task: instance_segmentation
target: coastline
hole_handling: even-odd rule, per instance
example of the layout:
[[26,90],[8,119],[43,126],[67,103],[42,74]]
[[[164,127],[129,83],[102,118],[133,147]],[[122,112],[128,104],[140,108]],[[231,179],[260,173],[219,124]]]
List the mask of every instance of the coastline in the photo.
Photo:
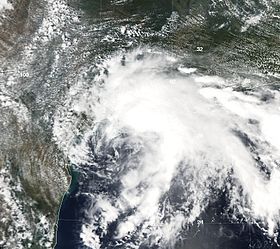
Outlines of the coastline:
[[74,168],[70,165],[68,166],[67,167],[67,171],[69,179],[69,185],[66,192],[65,192],[61,198],[60,204],[58,210],[57,209],[57,214],[56,216],[57,218],[53,228],[54,231],[53,231],[55,235],[54,236],[53,247],[54,249],[57,247],[58,243],[58,233],[60,218],[61,212],[63,205],[67,199],[68,197],[69,199],[70,194],[74,192],[74,191],[77,186],[79,173],[73,169]]

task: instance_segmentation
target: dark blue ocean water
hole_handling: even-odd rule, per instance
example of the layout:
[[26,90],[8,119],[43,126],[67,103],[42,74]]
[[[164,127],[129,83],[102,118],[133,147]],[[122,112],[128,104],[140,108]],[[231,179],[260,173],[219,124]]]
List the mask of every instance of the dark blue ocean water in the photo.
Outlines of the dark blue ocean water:
[[[259,228],[255,225],[244,222],[235,223],[231,220],[226,218],[223,213],[227,204],[225,197],[222,193],[218,201],[210,205],[194,225],[187,229],[182,234],[182,239],[178,240],[174,249],[275,249],[279,248],[274,242],[267,238]],[[84,186],[78,183],[82,180],[82,177],[77,178],[73,176],[74,182],[71,186],[68,193],[64,196],[59,215],[57,234],[57,243],[54,249],[88,249],[88,247],[84,246],[80,238],[80,233],[82,225],[87,220],[84,212],[89,202],[88,196],[82,193],[85,191]],[[114,249],[112,248],[122,248],[109,246],[108,237],[104,239],[102,248]],[[139,249],[148,249],[147,247],[140,246]],[[150,249],[159,249],[157,246]],[[203,219],[203,223],[199,222]],[[82,189],[78,186],[83,186]]]

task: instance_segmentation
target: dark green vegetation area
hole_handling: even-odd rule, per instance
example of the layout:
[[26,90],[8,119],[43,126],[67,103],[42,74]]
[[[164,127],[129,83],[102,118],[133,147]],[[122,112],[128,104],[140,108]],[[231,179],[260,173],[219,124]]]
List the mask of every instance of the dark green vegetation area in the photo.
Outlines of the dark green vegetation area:
[[[9,204],[7,195],[0,196],[0,200],[3,204],[0,209],[0,218],[6,218],[0,225],[0,241],[4,241],[3,248],[17,248],[17,243],[22,243],[24,248],[44,248],[51,234],[55,233],[54,229],[60,204],[64,194],[69,186],[70,178],[68,170],[70,166],[69,160],[57,145],[53,136],[54,113],[63,105],[70,88],[80,79],[85,68],[113,52],[146,45],[163,48],[180,55],[186,55],[186,65],[191,60],[192,67],[196,67],[205,74],[245,78],[249,74],[256,77],[256,81],[279,90],[280,54],[280,4],[274,0],[267,6],[264,1],[229,1],[202,0],[196,1],[184,0],[130,0],[126,1],[92,0],[74,0],[62,1],[63,7],[68,9],[77,16],[78,21],[74,21],[62,11],[56,11],[60,6],[41,0],[13,0],[14,9],[6,12],[5,17],[0,17],[2,25],[0,32],[0,94],[4,99],[0,109],[0,174],[5,181],[4,189],[8,186],[15,204]],[[26,227],[16,226],[16,208],[20,208],[23,214]],[[41,29],[46,17],[56,35],[47,35]],[[70,119],[74,117],[81,123],[81,132],[87,123],[86,117],[78,117],[74,110]],[[50,226],[47,230],[39,227],[41,216],[47,217]],[[24,233],[26,228],[32,234],[18,242],[16,234]],[[261,15],[260,22],[251,25],[250,18]],[[62,49],[65,42],[71,43],[68,48]],[[240,84],[239,88],[244,90],[244,86]],[[256,74],[262,72],[261,78]],[[56,18],[61,21],[52,22]],[[47,16],[53,10],[54,14]],[[125,27],[122,33],[120,27]]]

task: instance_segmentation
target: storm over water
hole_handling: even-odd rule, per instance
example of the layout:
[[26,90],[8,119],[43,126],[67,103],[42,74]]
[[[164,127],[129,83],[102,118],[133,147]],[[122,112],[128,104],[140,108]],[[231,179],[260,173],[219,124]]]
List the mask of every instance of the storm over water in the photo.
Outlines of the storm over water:
[[280,0],[210,0],[184,0],[0,0],[0,179],[0,248],[118,249],[280,249],[280,70]]
[[[214,231],[219,227],[221,242],[224,238],[223,229],[227,226],[234,240],[244,244],[242,248],[248,248],[252,234],[245,232],[245,239],[235,233],[244,226],[259,230],[253,234],[253,240],[259,241],[259,237],[269,245],[277,245],[280,202],[278,197],[280,184],[279,157],[280,143],[278,128],[280,124],[279,108],[280,100],[279,92],[263,88],[247,92],[237,91],[231,79],[214,76],[204,75],[198,68],[185,68],[180,58],[163,50],[140,48],[126,53],[117,53],[103,63],[93,85],[85,92],[81,91],[79,98],[75,93],[71,106],[71,110],[85,115],[93,121],[94,126],[88,128],[79,142],[69,150],[69,157],[87,173],[87,187],[90,191],[83,190],[86,206],[83,212],[86,222],[80,225],[80,239],[86,246],[95,248],[181,248],[178,241],[190,247],[195,239],[184,239],[188,232],[200,235],[200,231],[212,225]],[[54,124],[54,134],[63,146],[67,146],[64,136],[69,134],[69,126],[73,125],[65,118],[68,114],[62,114]],[[212,214],[215,205],[219,206],[219,211]],[[210,239],[207,234],[201,243]],[[216,248],[222,248],[218,240]],[[270,96],[268,101],[264,96]],[[235,248],[233,242],[230,248]]]

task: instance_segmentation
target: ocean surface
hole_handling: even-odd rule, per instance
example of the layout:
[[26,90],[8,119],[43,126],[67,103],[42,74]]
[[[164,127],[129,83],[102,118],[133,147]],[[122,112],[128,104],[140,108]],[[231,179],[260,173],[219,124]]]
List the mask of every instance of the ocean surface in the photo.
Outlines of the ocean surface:
[[280,6],[275,2],[246,1],[238,2],[185,3],[162,1],[136,3],[132,1],[95,3],[86,0],[80,6],[92,28],[85,26],[86,36],[99,37],[92,44],[92,48],[99,56],[91,58],[91,64],[85,64],[77,84],[70,88],[69,97],[61,112],[55,117],[54,135],[73,163],[73,167],[79,174],[75,187],[64,198],[59,217],[56,248],[224,248],[278,248],[279,238],[278,231],[280,202],[278,198],[280,184],[279,155],[279,133],[277,128],[280,124],[279,111],[279,37],[275,32],[280,29],[276,21]]
[[[45,15],[29,12],[35,33],[18,41],[20,53],[14,55],[15,63],[8,66],[21,71],[25,84],[24,103],[32,109],[32,119],[65,156],[71,165],[72,183],[61,204],[58,216],[55,249],[212,249],[280,249],[280,131],[280,2],[276,0],[208,1],[150,0],[71,0],[47,1],[39,0],[38,4]],[[21,87],[13,83],[12,73],[6,76],[7,85],[16,93]]]

